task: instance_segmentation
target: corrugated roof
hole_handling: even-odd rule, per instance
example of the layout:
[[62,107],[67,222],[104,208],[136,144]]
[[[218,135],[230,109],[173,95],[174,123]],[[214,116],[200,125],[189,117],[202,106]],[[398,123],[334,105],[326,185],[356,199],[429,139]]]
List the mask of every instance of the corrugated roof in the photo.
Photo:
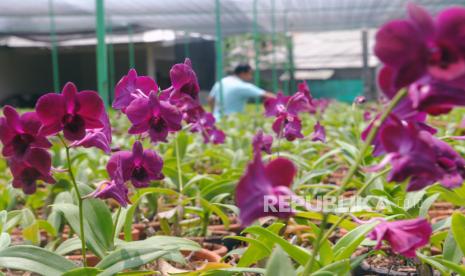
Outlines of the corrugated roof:
[[[276,22],[276,31],[281,32],[285,30],[292,32],[325,31],[367,28],[375,28],[387,20],[404,16],[406,0],[274,0],[276,4],[275,14]],[[142,29],[164,29],[194,32],[213,35],[215,31],[215,0],[105,0],[107,23],[112,26],[114,32],[124,32],[129,25]],[[49,0],[1,0],[0,5],[0,33],[6,35],[17,35],[42,40],[47,40],[50,29]],[[92,34],[95,30],[95,0],[53,0],[57,32],[62,39],[74,34]],[[253,0],[221,0],[223,34],[229,35],[253,31]],[[271,32],[271,0],[258,0],[259,6],[258,16],[261,32]],[[447,6],[454,5],[465,5],[465,0],[414,0],[434,13]],[[284,27],[287,19],[287,28]]]

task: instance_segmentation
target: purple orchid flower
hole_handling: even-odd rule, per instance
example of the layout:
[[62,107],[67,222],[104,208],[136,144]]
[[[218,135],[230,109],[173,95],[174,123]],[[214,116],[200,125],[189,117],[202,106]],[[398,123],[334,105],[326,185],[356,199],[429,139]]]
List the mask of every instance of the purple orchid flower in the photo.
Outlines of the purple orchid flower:
[[155,91],[152,91],[147,98],[144,97],[133,100],[126,110],[126,114],[133,125],[131,127],[128,132],[131,134],[139,134],[147,132],[154,143],[161,141],[161,142],[165,142],[169,132],[173,132],[181,130],[182,115],[179,110],[168,102],[159,100]]
[[206,129],[206,130],[203,136],[204,138],[204,142],[207,143],[211,142],[216,145],[225,143],[224,142],[226,137],[225,133],[221,130],[215,127],[211,127],[213,128]]
[[[376,136],[372,143],[374,146],[373,155],[378,156],[385,153],[385,151],[380,141],[380,134],[385,127],[392,123],[392,120],[398,120],[415,125],[417,128],[425,130],[432,134],[436,134],[436,130],[425,123],[427,117],[427,113],[421,112],[414,107],[414,103],[410,97],[404,97],[393,110],[388,118],[382,123]],[[378,82],[383,93],[386,98],[391,99],[395,96],[399,88],[394,86],[393,82],[389,81],[394,72],[392,68],[385,66],[380,71],[378,78]],[[362,140],[366,140],[376,120],[380,117],[379,113],[362,133]]]
[[61,94],[49,93],[40,97],[36,105],[36,112],[43,125],[40,131],[40,135],[53,135],[63,130],[65,138],[71,141],[81,140],[86,136],[86,129],[94,129],[104,127],[99,118],[104,110],[103,101],[95,91],[81,91],[78,93],[76,86],[69,81],[64,87]]
[[326,143],[326,133],[325,128],[321,125],[319,121],[317,121],[317,122],[314,126],[314,132],[312,133],[311,140],[314,141],[319,141],[323,143]]
[[[119,151],[112,155],[107,165],[107,170],[112,180],[122,171],[123,178],[124,182],[130,180],[135,187],[138,188],[147,187],[151,181],[164,179],[164,176],[161,171],[163,167],[163,159],[154,151],[148,149],[144,150],[140,142],[136,141],[133,146],[132,152],[128,151]],[[117,165],[121,160],[121,166]]]
[[[212,113],[206,112],[200,105],[196,108],[190,110],[187,121],[191,123],[191,132],[198,132],[202,134],[205,143],[211,142],[214,144],[220,144],[224,143],[225,135],[223,131],[218,129],[215,125],[216,121]],[[185,116],[188,113],[184,113]]]
[[273,131],[277,134],[278,137],[285,137],[289,141],[293,141],[298,138],[302,138],[304,137],[301,131],[302,128],[301,121],[298,116],[290,114],[282,114],[277,117],[272,126]]
[[454,80],[446,82],[437,80],[429,77],[425,77],[410,85],[408,89],[409,97],[411,99],[413,108],[431,115],[436,115],[447,114],[456,106],[465,106],[465,77],[461,80]]
[[97,189],[92,193],[88,196],[104,199],[108,199],[111,198],[115,200],[123,207],[127,207],[127,205],[131,203],[128,197],[128,189],[125,184],[125,181],[123,175],[123,163],[120,157],[117,157],[114,161],[116,167],[113,176],[111,180],[106,180],[98,184]]
[[39,180],[52,184],[56,182],[53,178],[51,174],[51,157],[49,153],[45,150],[41,148],[31,148],[24,157],[23,161],[15,158],[8,159],[8,162],[14,179],[13,180],[12,184],[14,188],[22,188],[25,194],[33,194],[36,190],[36,182]]
[[458,7],[454,7],[444,10],[438,14],[435,20],[422,8],[411,3],[408,6],[408,19],[391,21],[381,27],[376,36],[375,54],[384,63],[394,69],[392,81],[396,87],[403,87],[410,84],[424,76],[429,75],[437,79],[448,81],[463,77],[465,73],[465,45],[460,30],[465,27],[465,8]]
[[5,117],[0,118],[0,141],[2,142],[3,146],[2,154],[6,157],[11,157],[21,159],[26,155],[31,148],[49,148],[53,145],[46,139],[46,137],[38,134],[42,124],[35,112],[29,112],[25,113],[20,116],[14,108],[8,105],[4,107],[3,112]]
[[127,75],[122,77],[120,81],[116,84],[115,91],[115,98],[113,102],[112,107],[116,109],[120,109],[124,112],[128,105],[135,99],[142,97],[148,97],[149,93],[152,91],[158,92],[158,87],[155,81],[151,77],[147,76],[138,76],[135,69],[130,69]]
[[394,221],[393,222],[383,221],[374,228],[368,235],[369,238],[377,241],[376,250],[380,249],[382,245],[382,240],[386,241],[390,244],[393,251],[406,257],[411,258],[416,257],[416,250],[428,244],[433,229],[426,219],[422,218]]
[[276,116],[276,117],[284,114],[288,114],[296,116],[301,112],[308,111],[310,110],[310,103],[306,95],[302,92],[298,92],[291,96],[283,96],[282,92],[278,92],[276,98],[266,98],[264,102],[265,110],[265,116],[269,117]]
[[168,100],[182,110],[183,112],[191,108],[194,108],[200,105],[199,98],[200,87],[199,86],[196,74],[192,68],[192,64],[189,58],[186,58],[184,63],[175,64],[170,71],[170,77],[172,86],[163,91],[160,96],[160,99],[164,100]]
[[299,92],[303,93],[305,97],[309,103],[312,103],[313,98],[311,94],[311,92],[306,81],[303,81],[299,83],[297,87],[298,91]]
[[263,151],[269,154],[273,153],[272,152],[272,147],[273,139],[272,135],[267,135],[262,132],[264,131],[260,129],[257,133],[253,138],[253,140],[252,144],[253,144],[254,151]]
[[100,119],[103,125],[103,128],[86,130],[86,134],[84,138],[78,141],[73,142],[70,146],[75,147],[82,146],[86,148],[95,147],[100,149],[108,154],[111,153],[111,149],[110,145],[112,140],[111,125],[107,113],[103,111]]
[[[296,173],[296,168],[292,162],[284,158],[277,158],[265,165],[263,164],[260,151],[255,151],[253,160],[248,166],[245,173],[241,178],[236,189],[236,204],[240,210],[240,218],[242,225],[246,226],[251,224],[255,220],[262,217],[271,216],[275,216],[281,218],[286,218],[294,214],[290,208],[290,203],[283,201],[283,196],[292,196],[293,194],[289,188]],[[280,210],[283,206],[290,211]]]
[[363,120],[366,122],[370,121],[372,119],[372,115],[370,111],[364,111],[363,116]]
[[367,102],[367,100],[365,96],[357,96],[354,100],[353,102],[358,105],[361,105]]
[[380,130],[380,142],[383,148],[388,154],[380,164],[371,169],[377,170],[388,163],[392,163],[392,169],[388,177],[388,181],[402,182],[408,179],[409,183],[407,187],[407,191],[416,191],[434,183],[439,182],[444,186],[448,188],[453,188],[462,185],[465,175],[465,160],[446,143],[434,137],[427,131],[419,129],[415,124],[403,121],[392,119],[385,127]]

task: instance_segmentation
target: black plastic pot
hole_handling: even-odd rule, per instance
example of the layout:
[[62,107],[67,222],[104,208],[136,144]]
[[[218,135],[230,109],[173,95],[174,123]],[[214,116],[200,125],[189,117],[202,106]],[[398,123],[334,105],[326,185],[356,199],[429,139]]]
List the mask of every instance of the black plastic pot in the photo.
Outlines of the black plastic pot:
[[357,276],[362,276],[366,275],[375,276],[373,275],[380,276],[440,276],[440,272],[434,271],[430,268],[423,272],[401,272],[386,268],[373,267],[365,261],[363,261],[352,273],[352,275]]

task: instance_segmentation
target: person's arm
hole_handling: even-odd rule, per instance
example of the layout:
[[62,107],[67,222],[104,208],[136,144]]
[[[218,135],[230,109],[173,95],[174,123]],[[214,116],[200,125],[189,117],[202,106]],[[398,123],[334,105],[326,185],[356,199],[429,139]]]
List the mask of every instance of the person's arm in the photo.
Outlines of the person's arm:
[[274,98],[275,96],[273,93],[266,91],[253,84],[249,83],[244,83],[244,87],[243,92],[245,97],[252,98],[262,97],[265,98]]
[[268,91],[265,91],[265,93],[263,95],[264,98],[274,98],[277,96],[273,93]]

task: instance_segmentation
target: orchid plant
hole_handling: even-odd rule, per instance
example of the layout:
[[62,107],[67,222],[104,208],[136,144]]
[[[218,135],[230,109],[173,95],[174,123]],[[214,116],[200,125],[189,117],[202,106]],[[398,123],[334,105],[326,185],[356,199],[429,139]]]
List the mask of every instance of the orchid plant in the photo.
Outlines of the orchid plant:
[[[46,275],[123,275],[127,273],[155,273],[150,265],[156,260],[158,270],[167,266],[162,260],[181,265],[186,264],[182,253],[200,250],[200,245],[182,236],[208,236],[214,221],[221,221],[226,231],[235,222],[240,225],[241,235],[230,234],[224,240],[236,240],[242,245],[231,250],[218,263],[205,265],[188,275],[234,275],[240,273],[252,273],[269,275],[348,275],[362,266],[365,261],[376,255],[391,256],[417,268],[420,275],[433,275],[435,269],[444,275],[465,274],[465,267],[460,261],[465,254],[465,240],[462,234],[465,218],[460,209],[438,219],[430,217],[436,203],[464,207],[465,149],[459,143],[464,139],[456,122],[464,116],[456,106],[464,106],[465,84],[465,8],[450,7],[433,17],[421,7],[409,3],[406,18],[387,22],[376,34],[375,53],[384,64],[378,75],[378,84],[384,95],[380,105],[371,104],[359,96],[351,106],[312,97],[309,87],[303,81],[293,95],[285,96],[281,93],[264,101],[264,116],[256,116],[252,129],[249,116],[240,114],[223,119],[220,130],[213,116],[200,105],[200,88],[190,60],[174,65],[170,72],[171,86],[163,90],[151,77],[139,75],[133,68],[116,84],[112,106],[116,111],[106,111],[102,100],[96,91],[79,91],[73,83],[67,83],[60,93],[47,93],[39,99],[33,111],[21,112],[10,106],[5,106],[0,121],[0,138],[4,160],[0,160],[0,170],[10,170],[10,174],[0,175],[0,245],[0,268],[23,270]],[[132,232],[135,221],[152,227],[145,240],[132,241]],[[77,253],[82,255],[78,262],[71,262],[66,256]],[[17,238],[28,244],[16,245]],[[91,266],[90,260],[95,257],[99,260]],[[448,121],[446,127],[437,122]]]

